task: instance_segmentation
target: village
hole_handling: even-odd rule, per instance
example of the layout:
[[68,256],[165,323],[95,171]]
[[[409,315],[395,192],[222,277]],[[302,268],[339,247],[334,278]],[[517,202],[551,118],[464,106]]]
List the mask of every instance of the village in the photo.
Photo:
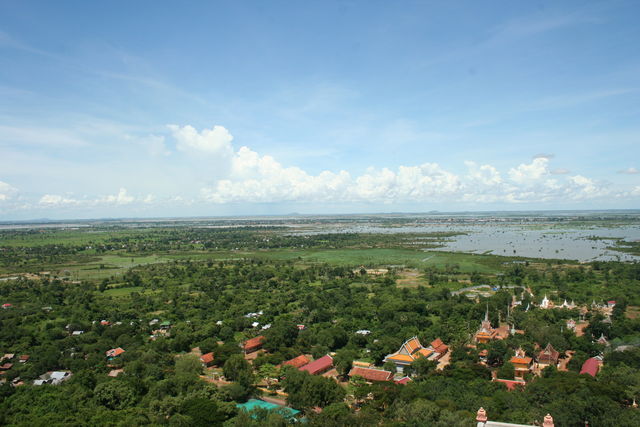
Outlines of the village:
[[[392,383],[406,386],[419,372],[417,365],[427,366],[431,369],[442,371],[450,365],[451,355],[450,347],[438,337],[424,345],[417,336],[407,338],[397,350],[386,355],[378,366],[370,361],[354,359],[348,361],[348,369],[342,368],[340,374],[335,363],[336,353],[332,352],[316,358],[308,354],[300,354],[268,369],[256,369],[256,394],[246,403],[238,404],[238,409],[251,410],[258,408],[271,410],[282,409],[292,417],[301,417],[301,412],[287,406],[287,393],[281,386],[281,380],[287,367],[312,375],[330,379],[349,391],[361,383],[374,384]],[[571,349],[561,353],[555,349],[551,343],[536,343],[533,352],[527,353],[523,348],[516,348],[510,358],[497,363],[490,358],[491,344],[517,335],[522,336],[525,332],[508,323],[509,318],[493,327],[488,306],[483,319],[462,350],[491,370],[492,381],[504,384],[507,390],[515,390],[526,386],[534,377],[542,375],[545,369],[552,367],[560,371],[566,371],[574,353]],[[566,320],[566,329],[579,337],[590,324],[586,320],[593,312],[603,316],[605,322],[611,323],[611,315],[616,305],[615,301],[579,306],[572,302],[555,303],[545,295],[538,304],[529,304],[525,308],[514,294],[508,310],[563,310],[577,314],[577,320],[571,317]],[[204,353],[197,347],[186,354],[198,358],[203,368],[201,379],[221,387],[231,384],[231,380],[225,377],[223,369],[218,365],[215,351]],[[269,353],[264,348],[267,339],[266,335],[259,334],[240,343],[241,352],[245,361],[251,366],[258,357],[265,357]],[[127,349],[115,347],[105,352],[105,358],[110,369],[107,375],[114,378],[125,373],[126,369],[120,361]],[[149,340],[154,341],[161,337],[171,337],[172,322],[154,318],[148,321]],[[74,374],[70,371],[48,371],[33,381],[33,385],[58,385],[70,379]],[[4,382],[14,363],[24,364],[29,362],[29,355],[4,354],[0,362],[0,382]],[[604,362],[603,353],[584,360],[579,373],[596,377]],[[271,324],[260,325],[259,319],[265,314],[261,311],[247,313],[244,317],[251,320],[250,330],[266,331],[271,328]],[[344,401],[356,410],[368,396],[357,398],[348,393]],[[106,328],[123,324],[104,320],[92,322]],[[86,331],[73,329],[67,324],[68,334],[73,337],[80,337]],[[14,377],[9,384],[17,388],[25,383],[19,377]],[[609,344],[605,336],[601,335],[596,342],[604,349]],[[356,330],[354,334],[364,336],[371,334],[370,330]],[[477,420],[487,419],[481,407]],[[300,332],[306,329],[305,325],[299,324],[295,326]],[[10,310],[14,307],[6,302],[2,309]],[[553,420],[549,418],[544,426],[553,426]],[[223,341],[217,341],[219,346],[225,345]],[[221,326],[224,322],[218,321],[216,326]],[[185,357],[179,354],[174,357]]]

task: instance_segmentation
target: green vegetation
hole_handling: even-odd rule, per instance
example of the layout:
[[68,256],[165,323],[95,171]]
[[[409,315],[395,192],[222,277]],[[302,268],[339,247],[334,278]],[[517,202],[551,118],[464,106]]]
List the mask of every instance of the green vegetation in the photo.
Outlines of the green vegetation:
[[[176,425],[277,426],[287,424],[286,411],[240,410],[237,405],[255,397],[279,397],[306,417],[309,425],[472,426],[477,409],[482,405],[495,420],[537,424],[549,412],[560,426],[607,425],[640,426],[639,412],[630,405],[640,397],[640,294],[640,264],[607,262],[583,264],[417,250],[410,243],[415,235],[338,235],[286,236],[280,228],[249,227],[206,230],[175,227],[167,228],[56,231],[4,232],[1,246],[2,274],[19,278],[0,282],[0,302],[11,305],[0,311],[0,354],[15,353],[0,378],[0,425]],[[415,335],[425,344],[439,337],[450,347],[450,364],[439,370],[434,362],[420,359],[405,372],[414,378],[408,385],[370,384],[348,374],[356,359],[382,366],[384,357]],[[528,374],[526,388],[508,392],[503,384],[491,381],[491,370],[506,378],[515,375],[509,359],[519,347],[532,357],[549,342],[563,355],[570,349],[575,352],[566,372],[551,368],[534,377]],[[581,317],[578,309],[543,310],[535,307],[544,294],[558,303],[572,300],[581,307],[609,300],[618,302],[609,317],[592,309],[583,316],[589,324],[580,338],[566,328],[567,320]],[[524,332],[471,349],[468,345],[487,309],[493,326],[505,320]],[[313,376],[281,364],[302,354],[318,358],[335,352],[333,377]],[[602,353],[605,366],[595,378],[578,374],[584,360]],[[58,385],[32,385],[43,373],[56,370],[71,371],[71,378]],[[242,341],[264,335],[264,350],[247,358],[242,354]],[[212,366],[205,369],[197,356],[212,352]],[[125,353],[107,359],[106,351],[120,347]],[[487,350],[487,364],[478,363],[481,350]],[[594,342],[604,334],[611,346]],[[513,298],[522,299],[522,304],[508,309]],[[16,360],[23,353],[31,356],[25,364]]]

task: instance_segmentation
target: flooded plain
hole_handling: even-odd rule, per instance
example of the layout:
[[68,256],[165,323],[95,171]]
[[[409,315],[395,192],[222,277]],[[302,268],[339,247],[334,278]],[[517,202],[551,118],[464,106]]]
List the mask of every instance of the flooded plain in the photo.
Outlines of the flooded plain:
[[[419,223],[408,225],[395,225],[368,223],[334,224],[320,224],[311,227],[307,225],[299,232],[293,234],[345,233],[404,233],[408,234],[431,233],[461,233],[451,237],[443,237],[437,241],[443,247],[425,249],[430,251],[434,250],[551,259],[564,259],[584,262],[593,261],[640,261],[640,257],[614,249],[619,241],[640,241],[640,224],[590,225],[567,226],[561,223],[550,223],[538,222],[534,224],[511,221],[485,219],[478,221],[465,220],[438,221]],[[420,238],[416,238],[416,247],[419,247]]]

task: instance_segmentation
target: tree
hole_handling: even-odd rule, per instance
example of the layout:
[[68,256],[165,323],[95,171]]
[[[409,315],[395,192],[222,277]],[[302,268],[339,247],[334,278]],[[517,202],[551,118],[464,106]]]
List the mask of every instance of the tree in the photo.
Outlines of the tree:
[[515,378],[515,370],[514,365],[510,362],[505,362],[498,370],[498,378],[502,379],[506,379],[510,380]]
[[132,406],[135,402],[136,398],[133,389],[126,382],[119,380],[114,380],[99,384],[94,390],[94,397],[97,403],[108,408],[113,410],[126,408]]
[[191,425],[200,427],[220,426],[224,420],[224,414],[219,413],[217,404],[213,400],[202,398],[192,398],[187,400],[182,404],[181,413],[189,417],[191,421]]
[[226,378],[229,380],[238,382],[245,386],[250,386],[253,381],[252,370],[251,366],[244,358],[242,354],[236,354],[229,357],[223,367],[223,372]]
[[347,376],[352,367],[354,359],[357,357],[357,353],[355,350],[347,349],[340,349],[336,354],[333,360],[333,364],[338,372],[343,378]]

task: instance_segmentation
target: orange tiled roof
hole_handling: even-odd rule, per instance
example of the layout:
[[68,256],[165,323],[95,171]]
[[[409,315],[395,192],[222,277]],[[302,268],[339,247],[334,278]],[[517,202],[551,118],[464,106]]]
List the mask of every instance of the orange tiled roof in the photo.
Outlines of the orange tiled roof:
[[421,356],[426,357],[427,357],[431,356],[434,352],[431,350],[424,348],[421,349],[416,352]]
[[414,358],[410,356],[406,355],[399,354],[395,354],[391,356],[389,356],[385,359],[390,360],[395,360],[405,362],[409,362],[409,363],[414,361]]
[[119,347],[118,348],[112,349],[107,351],[106,353],[107,357],[115,357],[120,355],[124,353],[125,351],[125,350]]
[[435,349],[445,344],[444,343],[440,338],[438,338],[431,342],[431,347]]
[[391,372],[383,370],[366,368],[358,367],[353,367],[349,373],[349,377],[356,376],[364,377],[363,378],[368,381],[388,381],[392,379],[393,375]]
[[212,363],[214,359],[214,355],[213,352],[211,352],[209,353],[203,354],[200,358],[201,361],[206,364]]
[[292,366],[296,368],[299,368],[310,363],[310,361],[305,355],[301,355],[293,359],[287,361],[282,364]]
[[523,364],[528,365],[531,363],[532,359],[531,357],[513,357],[509,360],[513,364]]
[[265,337],[263,336],[260,336],[253,338],[246,341],[245,342],[243,346],[245,350],[249,350],[254,349],[260,347],[263,343]]
[[421,348],[422,348],[422,346],[417,338],[414,337],[406,342],[405,345],[406,349],[408,350],[410,354],[412,354],[417,350]]

